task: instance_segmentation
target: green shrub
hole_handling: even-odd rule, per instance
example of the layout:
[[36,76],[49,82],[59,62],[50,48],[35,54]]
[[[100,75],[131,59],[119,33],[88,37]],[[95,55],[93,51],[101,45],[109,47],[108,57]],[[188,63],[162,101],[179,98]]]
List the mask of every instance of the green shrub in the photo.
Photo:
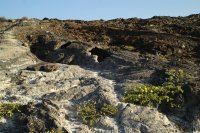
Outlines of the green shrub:
[[20,112],[20,109],[19,109],[21,105],[20,104],[10,103],[4,103],[0,105],[0,118],[3,117],[10,117],[15,113]]
[[165,80],[167,81],[165,82],[171,82],[175,84],[176,85],[182,85],[186,84],[192,80],[193,78],[192,76],[184,72],[183,70],[179,69],[178,70],[174,69],[170,69],[165,71],[166,76]]
[[90,101],[85,103],[84,103],[81,105],[77,107],[78,115],[81,118],[83,122],[84,123],[90,126],[91,126],[96,123],[98,119],[102,116],[106,116],[113,117],[117,114],[118,110],[117,107],[113,106],[109,104],[103,104],[103,106],[98,109],[97,110],[97,106],[96,102],[92,101]]
[[118,110],[118,108],[114,106],[108,104],[104,104],[102,108],[101,109],[101,114],[104,116],[108,116],[113,117],[117,114]]
[[183,92],[183,91],[180,86],[176,86],[173,84],[167,84],[164,86],[153,86],[148,84],[144,84],[146,85],[143,85],[132,87],[129,89],[128,89],[123,98],[123,101],[129,103],[141,105],[146,106],[158,106],[164,102],[169,103],[171,107],[179,107],[180,105],[174,103],[174,97],[175,95]]
[[94,124],[96,120],[96,119],[100,117],[100,114],[97,113],[96,108],[96,103],[93,101],[85,103],[81,106],[78,106],[77,110],[78,112],[78,116],[82,119],[83,123],[90,125],[90,126]]
[[183,106],[183,103],[179,102],[176,102],[176,99],[183,94],[184,90],[183,89],[183,85],[188,84],[192,78],[189,74],[186,74],[183,70],[179,70],[171,69],[170,70],[166,70],[165,73],[166,76],[165,81],[162,85],[158,86],[155,86],[147,84],[143,85],[135,86],[130,87],[125,93],[124,98],[123,96],[123,101],[129,103],[141,105],[146,106],[154,106],[158,107],[160,105],[164,103],[166,103],[166,106],[168,106],[172,108],[179,108]]

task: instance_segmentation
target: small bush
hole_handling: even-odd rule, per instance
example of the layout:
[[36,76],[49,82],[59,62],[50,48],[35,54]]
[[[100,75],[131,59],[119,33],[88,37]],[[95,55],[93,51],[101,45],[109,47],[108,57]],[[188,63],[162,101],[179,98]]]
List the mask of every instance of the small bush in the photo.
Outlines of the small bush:
[[107,116],[114,117],[118,112],[118,108],[114,106],[108,104],[104,104],[102,108],[101,109],[101,113],[103,116]]
[[165,81],[161,86],[155,86],[147,84],[143,85],[135,86],[131,87],[126,91],[124,96],[123,99],[124,102],[135,104],[146,106],[155,106],[157,107],[162,104],[166,103],[166,106],[168,106],[171,108],[178,108],[182,107],[184,103],[182,102],[177,102],[176,99],[181,96],[183,95],[184,91],[183,86],[186,84],[188,84],[192,78],[189,74],[186,74],[183,70],[179,70],[171,69],[170,70],[166,70],[165,73],[166,76]]
[[165,71],[166,77],[166,82],[171,82],[176,85],[181,85],[181,86],[188,83],[189,82],[194,78],[190,75],[184,72],[183,70],[179,69],[178,70],[174,69],[170,69]]
[[170,105],[170,107],[178,107],[181,105],[174,103],[174,97],[176,94],[183,93],[183,91],[180,86],[176,86],[173,84],[168,84],[165,86],[153,86],[148,84],[144,84],[146,85],[143,85],[132,87],[126,92],[124,98],[123,96],[123,101],[129,103],[138,104],[136,105],[151,106],[158,106],[164,102],[169,103]]
[[113,117],[117,114],[118,111],[117,107],[113,106],[109,104],[103,104],[103,106],[99,109],[97,109],[97,105],[96,102],[92,101],[88,101],[90,102],[82,103],[84,104],[77,107],[78,115],[82,120],[83,122],[84,123],[90,126],[91,126],[96,123],[98,119],[102,116],[106,116]]
[[19,109],[21,105],[20,104],[8,103],[3,103],[5,104],[1,104],[0,107],[0,118],[3,117],[10,117],[15,113],[20,112],[20,109]]
[[83,123],[87,124],[91,126],[92,125],[97,121],[95,120],[101,116],[99,115],[101,114],[97,113],[96,108],[96,103],[92,101],[91,102],[85,103],[81,106],[79,106],[77,110],[78,110],[78,116],[82,119]]
[[48,20],[50,19],[46,17],[44,18],[42,19],[44,20]]

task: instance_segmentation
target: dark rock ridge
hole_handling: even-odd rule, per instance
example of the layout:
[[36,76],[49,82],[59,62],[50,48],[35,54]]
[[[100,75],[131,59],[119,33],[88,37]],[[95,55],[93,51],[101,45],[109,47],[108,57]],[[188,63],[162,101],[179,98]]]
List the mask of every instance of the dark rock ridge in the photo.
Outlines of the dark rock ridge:
[[[183,132],[200,132],[200,61],[200,15],[196,14],[185,17],[178,17],[158,16],[148,19],[140,19],[136,18],[92,21],[46,19],[40,20],[36,19],[0,20],[0,92],[1,90],[0,100],[2,104],[7,102],[18,103],[22,105],[21,111],[8,118],[3,116],[0,121],[0,132],[25,132],[46,132],[56,130],[67,132],[120,132],[156,133]],[[188,83],[184,83],[185,87],[192,87],[175,100],[182,102],[183,107],[179,109],[170,109],[163,105],[158,108],[129,104],[122,101],[125,92],[129,86],[136,86],[142,84],[160,85],[164,80],[164,71],[171,69],[180,69],[194,78]],[[77,106],[87,101],[95,101],[100,104],[103,103],[111,104],[118,107],[118,114],[113,118],[105,116],[98,119],[98,122],[91,126],[84,124],[78,115],[77,110]]]

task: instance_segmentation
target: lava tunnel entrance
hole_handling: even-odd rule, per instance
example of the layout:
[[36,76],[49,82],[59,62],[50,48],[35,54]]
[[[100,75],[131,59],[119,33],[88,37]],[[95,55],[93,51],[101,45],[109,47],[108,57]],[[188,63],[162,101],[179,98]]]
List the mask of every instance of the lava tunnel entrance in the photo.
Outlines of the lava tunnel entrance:
[[61,49],[65,49],[72,44],[70,43],[72,42],[68,42],[64,44],[59,48]]
[[105,50],[95,47],[96,48],[94,48],[88,52],[91,52],[92,55],[97,55],[98,56],[97,59],[98,62],[101,62],[106,58],[111,56],[111,54]]

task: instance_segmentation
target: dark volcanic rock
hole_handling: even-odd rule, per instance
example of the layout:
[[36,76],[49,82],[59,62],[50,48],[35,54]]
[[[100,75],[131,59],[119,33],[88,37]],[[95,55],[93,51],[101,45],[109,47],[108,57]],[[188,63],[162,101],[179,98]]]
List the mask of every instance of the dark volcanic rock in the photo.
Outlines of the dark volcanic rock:
[[[1,94],[0,99],[2,103],[15,101],[23,104],[21,112],[14,115],[9,119],[0,119],[0,132],[42,132],[54,130],[62,130],[72,132],[132,132],[153,132],[157,133],[164,132],[200,132],[200,113],[199,109],[200,93],[200,33],[200,14],[183,17],[178,17],[158,16],[148,19],[140,19],[136,18],[124,19],[117,19],[106,21],[91,21],[67,20],[50,19],[46,18],[42,20],[32,19],[11,21],[3,19],[0,23],[0,65],[0,90]],[[131,86],[135,86],[143,84],[149,84],[157,86],[161,86],[166,80],[166,76],[165,71],[170,69],[181,69],[192,77],[190,81],[179,84],[184,90],[184,94],[179,94],[174,98],[174,102],[179,103],[184,107],[178,109],[168,108],[166,102],[157,107],[148,107],[123,103],[124,92]],[[99,105],[103,102],[117,106],[120,110],[115,118],[105,117],[99,118],[97,123],[91,127],[83,123],[77,112],[77,106],[87,101],[96,101]],[[33,100],[35,104],[30,104]]]

